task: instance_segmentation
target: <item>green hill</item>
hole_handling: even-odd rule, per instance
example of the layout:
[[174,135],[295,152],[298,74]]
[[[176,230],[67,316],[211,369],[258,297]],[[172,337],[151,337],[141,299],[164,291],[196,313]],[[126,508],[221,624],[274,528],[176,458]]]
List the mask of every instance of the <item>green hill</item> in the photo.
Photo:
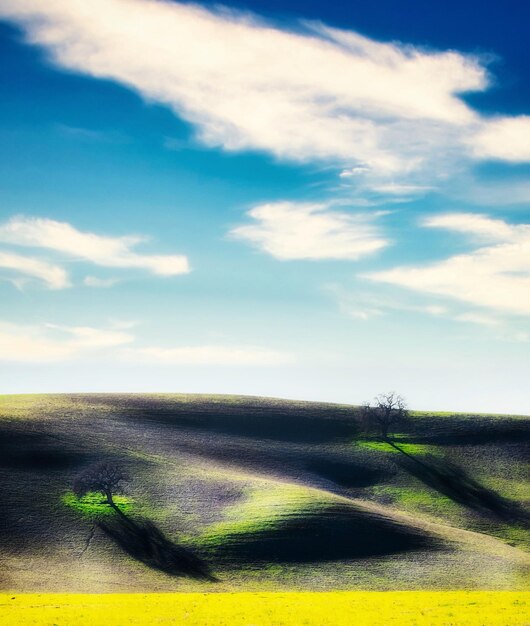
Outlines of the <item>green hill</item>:
[[[528,589],[530,580],[530,507],[529,464],[530,418],[519,416],[414,413],[406,429],[396,435],[396,448],[363,434],[357,407],[258,398],[222,396],[81,394],[63,395],[0,396],[0,501],[2,505],[0,588],[11,591],[93,591],[403,589]],[[129,477],[124,494],[118,500],[125,522],[94,493],[78,500],[71,491],[74,478],[82,469],[102,460],[123,466]]]

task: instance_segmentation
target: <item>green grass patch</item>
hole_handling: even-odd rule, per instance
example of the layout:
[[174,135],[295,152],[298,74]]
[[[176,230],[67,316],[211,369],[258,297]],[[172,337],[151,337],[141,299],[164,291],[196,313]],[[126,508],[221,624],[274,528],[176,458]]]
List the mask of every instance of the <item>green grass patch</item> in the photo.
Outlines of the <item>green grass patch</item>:
[[[398,440],[396,444],[404,453],[412,455],[425,455],[431,453],[435,447],[435,446],[423,444],[402,442]],[[357,445],[372,450],[396,454],[400,454],[401,452],[387,442],[371,440],[362,440],[357,442]]]
[[499,527],[494,534],[505,541],[510,545],[520,547],[527,550],[530,548],[530,534],[527,527],[521,525],[499,526]]
[[[73,492],[70,491],[63,495],[62,500],[63,504],[75,510],[84,516],[91,518],[112,515],[116,512],[108,504],[103,501],[103,497],[100,493],[92,492],[88,493],[79,499]],[[126,514],[131,512],[133,504],[132,498],[122,495],[115,495],[114,502],[121,511]]]
[[456,504],[448,497],[433,490],[418,488],[378,485],[371,488],[371,493],[377,497],[392,500],[392,504],[401,509],[411,512],[421,512],[444,518],[451,517],[459,512],[460,507]]
[[530,480],[518,477],[505,477],[482,475],[480,478],[481,482],[490,488],[495,490],[505,497],[520,502],[525,502],[530,503]]
[[[80,402],[75,395],[61,394],[24,394],[0,395],[0,419],[12,420],[16,419],[27,420],[47,418],[59,416],[61,420],[74,418]],[[96,412],[101,417],[112,413],[114,408],[100,402],[97,394],[92,396],[83,403],[83,410]]]

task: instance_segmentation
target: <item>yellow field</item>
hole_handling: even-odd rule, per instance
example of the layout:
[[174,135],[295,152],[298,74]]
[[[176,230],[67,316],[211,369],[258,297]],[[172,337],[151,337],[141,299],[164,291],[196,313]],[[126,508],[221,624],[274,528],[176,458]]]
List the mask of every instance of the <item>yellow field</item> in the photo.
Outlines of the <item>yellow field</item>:
[[377,625],[530,626],[530,592],[323,592],[308,593],[130,594],[83,595],[79,594],[0,594],[0,625],[11,626],[33,624],[41,626],[110,626],[125,624],[180,624],[188,626],[209,625],[242,626],[272,626],[289,625],[324,626],[345,625],[352,626]]

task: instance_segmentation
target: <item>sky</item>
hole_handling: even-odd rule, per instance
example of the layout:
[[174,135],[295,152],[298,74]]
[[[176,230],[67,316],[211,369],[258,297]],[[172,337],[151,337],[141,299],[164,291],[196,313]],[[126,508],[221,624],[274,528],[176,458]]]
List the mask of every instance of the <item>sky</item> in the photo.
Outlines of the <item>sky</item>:
[[2,0],[0,10],[0,393],[86,392],[167,392],[243,394],[358,404],[391,389],[403,395],[412,409],[530,414],[530,59],[527,33],[530,5],[519,0],[485,1],[362,0],[354,3],[286,0],[196,4],[154,0]]

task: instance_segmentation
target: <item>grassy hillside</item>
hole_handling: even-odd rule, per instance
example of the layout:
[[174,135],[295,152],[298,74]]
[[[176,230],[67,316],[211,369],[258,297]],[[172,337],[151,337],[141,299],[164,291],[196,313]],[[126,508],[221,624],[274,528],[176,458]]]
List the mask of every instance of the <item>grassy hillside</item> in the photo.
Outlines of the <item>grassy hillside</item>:
[[[361,433],[356,407],[241,397],[165,395],[104,395],[0,396],[0,497],[3,513],[0,553],[4,566],[0,572],[0,586],[3,590],[44,592],[293,590],[406,589],[529,589],[530,576],[529,417],[513,416],[415,413],[407,429],[396,436],[397,449]],[[78,500],[71,491],[74,477],[84,468],[102,459],[125,467],[129,478],[125,492],[117,500],[125,522],[94,493]],[[162,559],[146,556],[145,541],[162,553]]]

